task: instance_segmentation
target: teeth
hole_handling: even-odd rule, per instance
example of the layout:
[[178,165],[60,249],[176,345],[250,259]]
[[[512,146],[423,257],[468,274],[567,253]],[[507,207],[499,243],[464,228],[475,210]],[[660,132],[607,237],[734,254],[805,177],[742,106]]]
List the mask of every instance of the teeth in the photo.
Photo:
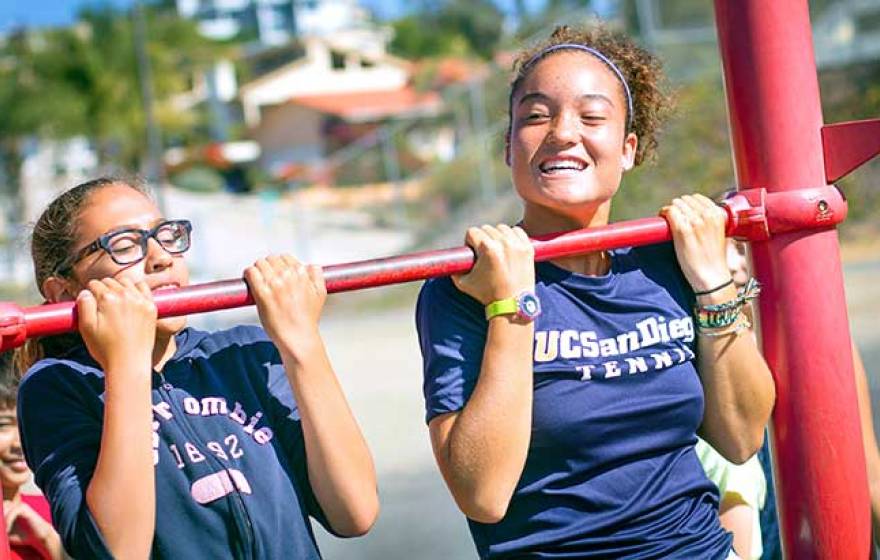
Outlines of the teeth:
[[549,172],[561,170],[575,170],[579,171],[585,169],[585,164],[581,162],[570,160],[556,160],[558,161],[547,162],[541,165],[542,171]]

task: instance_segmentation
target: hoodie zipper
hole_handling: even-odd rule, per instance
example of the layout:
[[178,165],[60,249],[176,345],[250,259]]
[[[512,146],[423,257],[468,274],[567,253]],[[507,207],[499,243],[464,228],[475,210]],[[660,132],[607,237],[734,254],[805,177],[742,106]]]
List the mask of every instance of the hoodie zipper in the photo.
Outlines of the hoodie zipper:
[[[255,539],[252,521],[244,503],[243,497],[233,477],[229,475],[234,491],[231,502],[235,519],[235,525],[243,544],[243,551],[246,559],[253,559]],[[156,371],[160,382],[158,390],[164,401],[168,403],[174,413],[182,432],[202,449],[206,449],[196,431],[186,419],[186,415],[177,405],[171,394],[172,384],[168,383],[162,371]],[[204,455],[211,464],[223,471],[229,471],[228,467],[222,463],[211,452],[206,450]]]

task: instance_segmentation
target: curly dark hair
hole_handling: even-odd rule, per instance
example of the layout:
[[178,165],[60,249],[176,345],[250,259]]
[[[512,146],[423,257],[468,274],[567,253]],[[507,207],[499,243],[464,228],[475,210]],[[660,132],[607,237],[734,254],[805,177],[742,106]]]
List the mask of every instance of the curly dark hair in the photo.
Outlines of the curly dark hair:
[[[577,44],[590,47],[600,52],[613,62],[624,76],[631,91],[633,106],[632,125],[628,128],[638,136],[639,142],[635,157],[635,165],[654,158],[659,130],[661,126],[671,112],[673,104],[672,97],[667,91],[666,79],[659,59],[638,45],[627,34],[599,24],[575,30],[568,26],[558,26],[548,39],[520,52],[513,64],[514,75],[510,85],[508,105],[508,118],[511,123],[513,99],[525,78],[541,59],[565,50],[558,50],[541,54],[546,50],[556,45],[567,44]],[[621,83],[621,97],[625,96]],[[508,123],[508,137],[511,129]]]

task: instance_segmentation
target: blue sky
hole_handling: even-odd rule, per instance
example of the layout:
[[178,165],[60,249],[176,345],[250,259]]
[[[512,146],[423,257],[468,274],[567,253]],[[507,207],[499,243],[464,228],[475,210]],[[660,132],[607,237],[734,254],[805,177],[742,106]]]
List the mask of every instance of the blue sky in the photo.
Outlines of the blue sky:
[[[118,6],[130,6],[134,0],[0,0],[0,32],[19,26],[35,27],[64,25],[72,22],[81,5],[110,4]],[[402,13],[407,0],[360,0],[363,5],[372,9],[382,18],[392,18]],[[526,0],[531,10],[543,5],[543,0]],[[510,10],[513,5],[513,0],[496,0],[505,9]]]
[[[87,3],[77,0],[0,0],[0,32],[19,26],[55,26],[68,24],[74,19],[80,5]],[[110,4],[120,6],[126,6],[131,4],[131,0],[102,0],[99,4]]]

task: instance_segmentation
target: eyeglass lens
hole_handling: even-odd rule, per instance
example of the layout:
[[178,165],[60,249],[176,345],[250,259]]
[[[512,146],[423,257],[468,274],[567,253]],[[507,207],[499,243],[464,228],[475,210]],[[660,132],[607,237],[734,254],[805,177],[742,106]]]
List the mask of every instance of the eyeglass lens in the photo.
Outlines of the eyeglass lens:
[[168,222],[161,225],[152,232],[147,232],[139,230],[126,230],[113,235],[106,241],[109,253],[118,264],[131,264],[143,258],[146,253],[148,238],[145,234],[152,233],[152,237],[168,252],[173,254],[182,253],[190,247],[190,236],[189,231],[182,222]]

